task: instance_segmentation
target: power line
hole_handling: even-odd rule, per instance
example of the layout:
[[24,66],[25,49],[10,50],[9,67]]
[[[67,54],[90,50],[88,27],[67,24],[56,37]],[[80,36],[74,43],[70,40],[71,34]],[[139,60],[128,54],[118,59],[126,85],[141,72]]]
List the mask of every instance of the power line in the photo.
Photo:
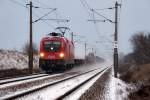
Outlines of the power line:
[[[48,25],[53,26],[51,27],[56,28],[54,26],[43,20],[40,20],[43,22]],[[37,13],[33,12],[33,13],[38,19],[40,17]],[[44,13],[42,11],[38,10],[39,13]]]
[[[27,7],[26,5],[25,7],[25,4],[23,4],[15,0],[9,0],[9,1],[14,3],[22,7],[28,8]],[[37,14],[33,13],[35,16],[39,16]],[[23,0],[26,4],[27,3],[27,2]]]
[[37,8],[44,9],[53,9],[55,8],[50,8],[46,7],[48,8],[44,7],[38,6],[33,6],[33,8]]
[[[61,13],[58,10],[55,12],[55,15],[56,15],[56,19],[61,19],[57,21],[57,24],[60,25],[60,23],[59,22],[69,22],[69,20],[65,18],[64,16],[61,15]],[[62,19],[65,19],[64,21],[61,21]],[[65,21],[66,20],[66,21]]]
[[[57,9],[58,8],[55,8],[53,9],[39,18],[36,20],[32,22],[34,23],[38,21],[47,16]],[[33,6],[31,7],[37,8],[39,7]],[[27,3],[27,5],[28,5],[28,4]]]
[[[41,21],[48,25],[49,25],[54,28],[57,28],[47,22],[47,20],[57,21],[57,22],[62,22],[67,21],[68,22],[70,20],[64,19],[65,18],[60,19],[57,17],[55,18],[53,18],[49,19],[51,18],[47,19],[41,19]],[[38,10],[39,13],[44,13],[42,11]],[[57,10],[54,12],[56,15]],[[37,14],[35,15],[39,16]],[[40,17],[36,17],[38,18]],[[58,19],[58,21],[56,20]],[[59,23],[57,23],[57,24],[58,24]],[[59,24],[59,26],[60,26],[60,25]]]
[[97,9],[93,9],[96,10],[110,10],[116,8],[114,7],[110,7],[108,8]]
[[47,7],[42,7],[38,6],[39,8],[44,9],[54,9],[52,8],[47,8],[49,7],[45,8]]
[[[25,8],[29,8],[25,5],[29,2],[27,2],[24,0],[21,1],[25,3],[24,4],[19,2],[15,0],[9,0],[9,1],[18,5]],[[53,28],[56,28],[54,26],[50,24],[45,21],[41,21],[43,22],[49,26]],[[33,11],[33,15],[37,17],[38,18],[40,17],[34,12]],[[35,7],[35,8],[39,8],[48,9],[48,8],[39,7]]]
[[121,17],[122,5],[122,0],[120,2],[120,10],[119,14],[118,18],[119,17],[118,19],[119,23],[121,18],[120,15]]
[[[44,20],[42,20],[42,22],[53,28],[55,28],[55,27]],[[33,12],[34,15],[38,18],[39,18],[39,15],[37,13]]]
[[33,21],[33,23],[38,21],[52,13],[54,11],[58,9],[56,8],[55,8],[49,12],[45,14],[39,18],[37,20]]
[[44,3],[37,0],[36,2],[39,3],[39,4],[44,6],[45,8],[45,6],[48,7],[50,6],[45,4]]
[[[54,29],[55,27],[54,26],[48,23],[46,23],[48,20],[54,21],[57,22],[58,26],[60,26],[59,22],[69,22],[70,20],[63,18],[58,18],[57,15],[56,16],[56,18],[43,18],[39,20],[46,22],[45,23],[47,24],[53,27]],[[42,11],[38,10],[38,12],[43,13]],[[57,14],[57,10],[56,9],[55,13],[56,15]]]
[[24,5],[26,4],[23,4],[17,1],[13,0],[8,0],[11,2],[23,7],[27,8],[28,7]]
[[[98,35],[102,34],[100,33],[98,27],[96,23],[96,21],[94,21],[94,24],[96,32],[99,33]],[[94,11],[93,14],[93,19],[96,20],[95,18]],[[110,41],[108,38],[104,37],[106,40]],[[100,35],[100,37],[101,37],[101,36]]]
[[[56,19],[58,19],[58,11],[55,12]],[[57,21],[57,24],[60,25],[59,21]]]
[[40,19],[43,20],[49,20],[61,22],[69,22],[69,20],[67,19],[59,19],[55,18],[57,19]]
[[[44,9],[54,9],[50,7],[49,7],[41,2],[37,1],[35,1],[41,5],[43,5],[43,7],[41,6],[33,6],[33,8],[37,8]],[[24,0],[23,1],[27,4],[27,3],[29,3]],[[46,6],[48,7],[45,7]]]
[[25,0],[21,0],[26,4],[29,3]]
[[107,22],[108,21],[112,23],[115,23],[113,21],[104,16],[93,9],[90,10],[93,12],[94,12],[98,15],[104,18],[104,20],[105,18]]
[[[98,28],[96,22],[97,21],[94,21],[94,26],[97,34],[98,32],[99,34],[97,35],[100,35],[99,29]],[[88,3],[84,0],[89,10],[91,10],[91,8]],[[83,0],[80,0],[83,6],[87,9],[85,5],[82,1]],[[92,14],[93,19],[95,20],[94,12]],[[86,11],[89,13],[88,10]],[[89,14],[89,15],[90,15],[91,14]]]
[[84,2],[82,1],[84,0],[80,0],[81,3],[84,8],[84,10],[88,13],[89,17],[91,15],[89,10],[88,9],[88,8]]
[[[68,22],[70,20],[66,19],[65,21],[65,18],[61,16],[61,15],[58,11],[57,9],[54,13],[55,13],[56,17],[57,18],[46,19],[39,19],[42,20],[46,20],[44,21],[49,20],[51,20],[52,19],[52,20],[57,22],[58,25],[60,25],[59,22]],[[47,5],[42,2],[38,1],[35,1],[38,3],[43,6],[45,7],[40,7],[39,5],[39,8],[46,9],[52,9],[52,10],[54,9],[48,6],[50,5]],[[60,19],[58,18],[58,15],[63,18]],[[39,11],[42,13],[44,12]],[[57,19],[59,20],[56,20]]]
[[[91,9],[91,8],[87,2],[85,1],[87,0],[84,0],[84,2],[81,0],[80,0],[81,2],[81,3],[85,9],[88,13],[90,16],[89,10],[92,10],[93,14],[92,12],[92,16],[94,24],[94,26],[97,34],[98,32],[99,34],[97,35],[100,35],[100,33],[96,23],[96,21],[93,9]],[[100,14],[97,14],[100,16],[106,19],[107,20],[113,22],[104,16]],[[105,47],[108,47],[106,45],[102,43],[103,47],[107,48]],[[109,42],[110,40],[105,37]],[[112,8],[106,8],[109,9],[114,9]],[[105,22],[105,20],[100,20],[103,21]],[[105,7],[103,10],[106,9]],[[88,9],[88,10],[87,11],[87,9]],[[99,8],[99,10],[100,10],[100,9]],[[102,9],[101,8],[101,10],[102,10]],[[96,13],[97,13],[97,12],[96,11]],[[95,21],[94,22],[94,20],[95,20]]]
[[91,9],[90,5],[88,4],[86,0],[83,0],[87,6],[89,10],[90,9]]

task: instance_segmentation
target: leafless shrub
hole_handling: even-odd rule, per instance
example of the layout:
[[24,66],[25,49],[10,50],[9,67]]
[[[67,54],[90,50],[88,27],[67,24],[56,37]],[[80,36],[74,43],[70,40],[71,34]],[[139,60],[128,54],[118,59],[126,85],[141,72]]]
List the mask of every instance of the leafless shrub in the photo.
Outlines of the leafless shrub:
[[139,33],[132,36],[131,41],[131,42],[133,46],[133,57],[134,61],[138,64],[145,64],[150,63],[150,34],[146,34],[143,32],[139,32]]
[[[25,43],[22,48],[23,52],[23,53],[28,54],[29,52],[29,43]],[[34,54],[38,54],[38,49],[36,44],[34,42],[33,45],[33,52]]]

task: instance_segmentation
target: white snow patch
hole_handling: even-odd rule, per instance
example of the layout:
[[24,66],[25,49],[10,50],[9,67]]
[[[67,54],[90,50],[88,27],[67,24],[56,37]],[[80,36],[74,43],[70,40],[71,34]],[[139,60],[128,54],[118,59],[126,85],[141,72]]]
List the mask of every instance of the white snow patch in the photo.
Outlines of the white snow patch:
[[112,63],[110,62],[105,62],[101,63],[96,63],[89,65],[84,65],[77,67],[72,68],[70,71],[67,72],[81,72],[90,71],[90,70],[99,68],[102,69],[107,67],[111,67]]
[[[11,69],[23,69],[28,68],[28,56],[20,52],[15,51],[1,50],[0,51],[0,70]],[[38,56],[34,56],[34,69],[37,65],[38,67]]]
[[106,70],[104,71],[90,81],[88,82],[82,87],[73,92],[73,93],[65,98],[63,99],[66,100],[79,100],[82,95],[96,82],[101,76],[102,75],[108,70]]
[[94,71],[96,72],[91,72],[87,74],[80,76],[70,80],[60,83],[54,86],[51,86],[40,91],[34,93],[25,97],[26,98],[22,98],[20,99],[29,100],[57,100],[55,99],[62,95],[69,90],[70,90],[80,84],[86,80],[90,77],[94,75],[93,74],[97,73],[99,71]]
[[134,86],[130,84],[128,84],[124,82],[118,78],[113,77],[115,76],[109,76],[111,77],[108,83],[108,91],[107,89],[108,93],[109,94],[105,94],[107,95],[105,100],[127,100],[128,98],[128,96],[132,89],[133,91],[134,87]]

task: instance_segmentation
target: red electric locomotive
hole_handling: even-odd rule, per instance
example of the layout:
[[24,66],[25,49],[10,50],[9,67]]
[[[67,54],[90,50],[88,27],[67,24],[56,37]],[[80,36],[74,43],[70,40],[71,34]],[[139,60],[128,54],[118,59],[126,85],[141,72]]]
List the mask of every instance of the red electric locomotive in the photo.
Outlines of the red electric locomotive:
[[72,41],[70,41],[66,38],[60,33],[57,33],[53,32],[49,34],[47,34],[49,35],[43,38],[42,39],[40,43],[40,52],[39,67],[48,73],[52,71],[54,69],[59,68],[63,69],[67,67],[68,66],[73,66],[74,62],[74,45]]

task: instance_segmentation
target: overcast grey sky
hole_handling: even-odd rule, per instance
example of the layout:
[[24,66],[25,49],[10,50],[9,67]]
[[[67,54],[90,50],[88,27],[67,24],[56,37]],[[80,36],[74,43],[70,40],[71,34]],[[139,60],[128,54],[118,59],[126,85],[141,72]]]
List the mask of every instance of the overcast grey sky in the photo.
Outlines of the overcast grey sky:
[[[107,54],[113,52],[110,49],[112,44],[106,43],[100,44],[96,44],[93,42],[98,41],[103,41],[108,39],[112,41],[113,39],[114,29],[114,25],[108,22],[106,23],[96,23],[95,25],[91,22],[86,21],[93,18],[92,17],[93,13],[89,10],[87,6],[85,8],[81,2],[81,1],[85,2],[86,1],[90,7],[90,8],[94,8],[98,9],[112,7],[115,5],[115,0],[31,0],[33,1],[33,5],[38,6],[45,7],[58,8],[56,14],[55,12],[44,18],[65,18],[70,20],[70,22],[68,23],[58,23],[51,21],[45,21],[47,22],[40,21],[36,23],[33,24],[33,30],[34,42],[38,44],[41,38],[41,37],[50,32],[54,31],[54,27],[61,26],[67,26],[71,28],[71,32],[75,32],[73,33],[84,36],[87,36],[81,40],[86,40],[90,44],[89,47],[94,46],[97,50],[98,54]],[[23,5],[24,5],[30,1],[28,0],[0,0],[0,49],[15,49],[20,50],[22,46],[29,38],[29,9],[21,6],[21,5],[15,3],[12,1],[16,1]],[[150,25],[149,21],[150,15],[149,11],[150,9],[150,1],[148,0],[122,0],[122,6],[121,13],[119,12],[120,19],[119,30],[119,51],[122,52],[126,53],[131,52],[132,48],[132,47],[129,40],[132,35],[137,32],[142,31],[150,32]],[[34,15],[33,13],[33,18],[34,20],[51,10],[47,9],[33,9]],[[102,11],[98,11],[99,13],[104,15],[112,20],[114,20],[114,10],[104,10]],[[83,54],[83,44],[79,43],[76,44],[76,45],[78,49],[77,51]],[[96,19],[102,19],[103,21],[103,18],[94,14]],[[70,37],[70,34],[67,34],[67,37]],[[118,0],[120,4],[121,0]]]

